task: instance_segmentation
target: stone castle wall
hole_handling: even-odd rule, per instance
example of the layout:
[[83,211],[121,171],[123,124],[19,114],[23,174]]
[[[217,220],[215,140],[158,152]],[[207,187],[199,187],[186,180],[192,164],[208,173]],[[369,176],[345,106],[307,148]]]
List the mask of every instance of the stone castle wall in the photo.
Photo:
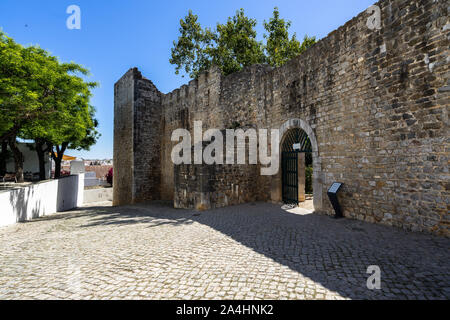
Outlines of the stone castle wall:
[[[238,168],[224,166],[174,167],[169,157],[175,143],[170,141],[172,130],[184,127],[192,132],[194,120],[203,120],[204,130],[212,128],[224,129],[238,126],[269,129],[301,126],[314,141],[314,197],[316,210],[329,214],[334,213],[326,195],[327,188],[336,180],[345,184],[339,197],[346,217],[397,226],[410,230],[427,231],[449,235],[449,216],[448,212],[449,186],[448,158],[449,154],[448,115],[450,85],[449,80],[449,47],[450,25],[446,0],[427,0],[419,1],[387,0],[376,3],[381,9],[381,30],[369,29],[367,25],[369,14],[364,12],[324,38],[306,52],[279,68],[256,65],[234,74],[224,77],[214,68],[188,84],[166,95],[161,94],[147,118],[136,118],[135,128],[159,119],[160,127],[147,134],[160,132],[159,141],[154,140],[148,147],[134,141],[134,147],[146,152],[160,150],[160,162],[156,160],[151,171],[142,162],[139,175],[151,172],[154,190],[142,190],[142,199],[158,198],[175,201],[175,206],[201,208],[207,203],[214,207],[257,200],[281,202],[281,174],[272,177],[260,176],[258,167]],[[122,141],[129,141],[130,107],[126,98],[126,84],[131,80],[125,75],[116,86],[116,125],[115,136]],[[139,189],[139,178],[121,179],[123,191],[115,192],[118,198],[128,200],[125,196],[131,187]],[[115,153],[115,167],[119,166],[119,173],[130,174],[128,167],[130,160],[120,152]],[[231,196],[237,187],[244,196]],[[208,202],[200,193],[209,190]],[[124,144],[115,142],[115,148],[127,148]],[[185,187],[189,177],[190,187]],[[205,185],[205,176],[210,181]]]
[[[174,166],[174,174],[175,178],[174,183],[174,206],[177,208],[189,208],[199,210],[203,210],[257,201],[270,201],[270,193],[262,192],[257,191],[261,187],[258,183],[260,166],[249,164],[247,151],[246,156],[246,164],[242,165],[232,165],[228,164],[220,165],[207,165],[183,164]],[[238,144],[235,150],[235,159],[239,149],[249,150],[248,141]],[[203,142],[203,148],[210,144],[207,142]],[[226,149],[224,141],[223,155],[225,155]],[[225,138],[225,130],[221,130]],[[191,152],[192,158],[194,153],[192,148]]]

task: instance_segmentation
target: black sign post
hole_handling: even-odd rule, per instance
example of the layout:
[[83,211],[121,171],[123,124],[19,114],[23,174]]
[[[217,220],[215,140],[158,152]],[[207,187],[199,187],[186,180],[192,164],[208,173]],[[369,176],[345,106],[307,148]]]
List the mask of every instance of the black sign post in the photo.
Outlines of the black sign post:
[[337,194],[340,189],[342,185],[342,183],[341,183],[336,182],[332,184],[327,193],[331,203],[335,211],[335,217],[336,219],[340,218],[344,218],[343,217],[342,211],[337,197]]

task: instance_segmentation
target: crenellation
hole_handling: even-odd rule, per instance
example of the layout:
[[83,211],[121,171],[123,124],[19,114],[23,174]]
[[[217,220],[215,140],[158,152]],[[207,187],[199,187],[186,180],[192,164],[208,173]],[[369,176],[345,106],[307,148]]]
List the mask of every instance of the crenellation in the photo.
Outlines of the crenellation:
[[183,85],[180,89],[180,98],[183,99],[188,99],[188,87],[187,85]]

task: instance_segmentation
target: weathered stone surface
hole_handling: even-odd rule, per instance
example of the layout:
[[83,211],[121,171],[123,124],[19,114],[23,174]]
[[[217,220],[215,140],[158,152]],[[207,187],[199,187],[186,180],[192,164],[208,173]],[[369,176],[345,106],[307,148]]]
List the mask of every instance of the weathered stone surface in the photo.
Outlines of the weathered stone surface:
[[120,205],[150,200],[160,199],[161,193],[161,157],[161,94],[150,80],[145,79],[137,69],[133,68],[128,71],[115,85],[114,159],[116,159],[114,178],[114,205]]
[[[336,180],[345,184],[339,197],[346,217],[395,226],[409,230],[424,231],[450,236],[448,205],[449,193],[449,137],[448,133],[449,83],[449,22],[447,1],[441,0],[408,1],[404,0],[385,0],[377,3],[381,10],[381,30],[372,30],[367,27],[368,13],[364,12],[331,33],[303,54],[277,69],[258,64],[224,78],[216,68],[201,74],[198,79],[168,94],[161,94],[159,111],[132,124],[130,117],[138,106],[130,103],[127,83],[136,81],[126,74],[116,86],[116,107],[115,164],[118,168],[120,185],[115,192],[117,204],[158,198],[176,201],[175,206],[192,208],[215,207],[257,200],[280,202],[281,186],[280,174],[274,177],[260,176],[258,166],[216,166],[212,168],[174,168],[169,155],[174,145],[170,140],[172,131],[177,128],[186,128],[192,132],[194,120],[203,120],[204,129],[214,128],[223,129],[239,126],[260,129],[302,127],[315,142],[313,153],[314,163],[314,202],[316,210],[334,214],[326,195],[327,188]],[[138,168],[134,167],[129,154],[155,154],[157,149],[160,155],[160,163],[146,164],[141,162]],[[151,141],[146,147],[133,133],[134,127],[145,133]],[[160,119],[161,127],[145,131],[146,124],[156,120]],[[205,192],[201,191],[206,184],[212,187]],[[190,181],[190,188],[185,188],[186,181]],[[203,173],[194,176],[195,170]],[[134,149],[128,147],[131,140]],[[131,196],[134,189],[138,194]]]

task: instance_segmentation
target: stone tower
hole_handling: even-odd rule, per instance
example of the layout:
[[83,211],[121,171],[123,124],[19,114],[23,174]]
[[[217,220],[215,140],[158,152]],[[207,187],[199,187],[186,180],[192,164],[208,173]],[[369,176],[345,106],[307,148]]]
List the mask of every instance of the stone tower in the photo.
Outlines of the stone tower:
[[160,199],[160,182],[161,178],[160,159],[161,144],[160,140],[161,132],[161,94],[151,81],[144,78],[136,68],[132,68],[115,84],[114,91],[114,163],[114,205],[124,205],[138,202]]

